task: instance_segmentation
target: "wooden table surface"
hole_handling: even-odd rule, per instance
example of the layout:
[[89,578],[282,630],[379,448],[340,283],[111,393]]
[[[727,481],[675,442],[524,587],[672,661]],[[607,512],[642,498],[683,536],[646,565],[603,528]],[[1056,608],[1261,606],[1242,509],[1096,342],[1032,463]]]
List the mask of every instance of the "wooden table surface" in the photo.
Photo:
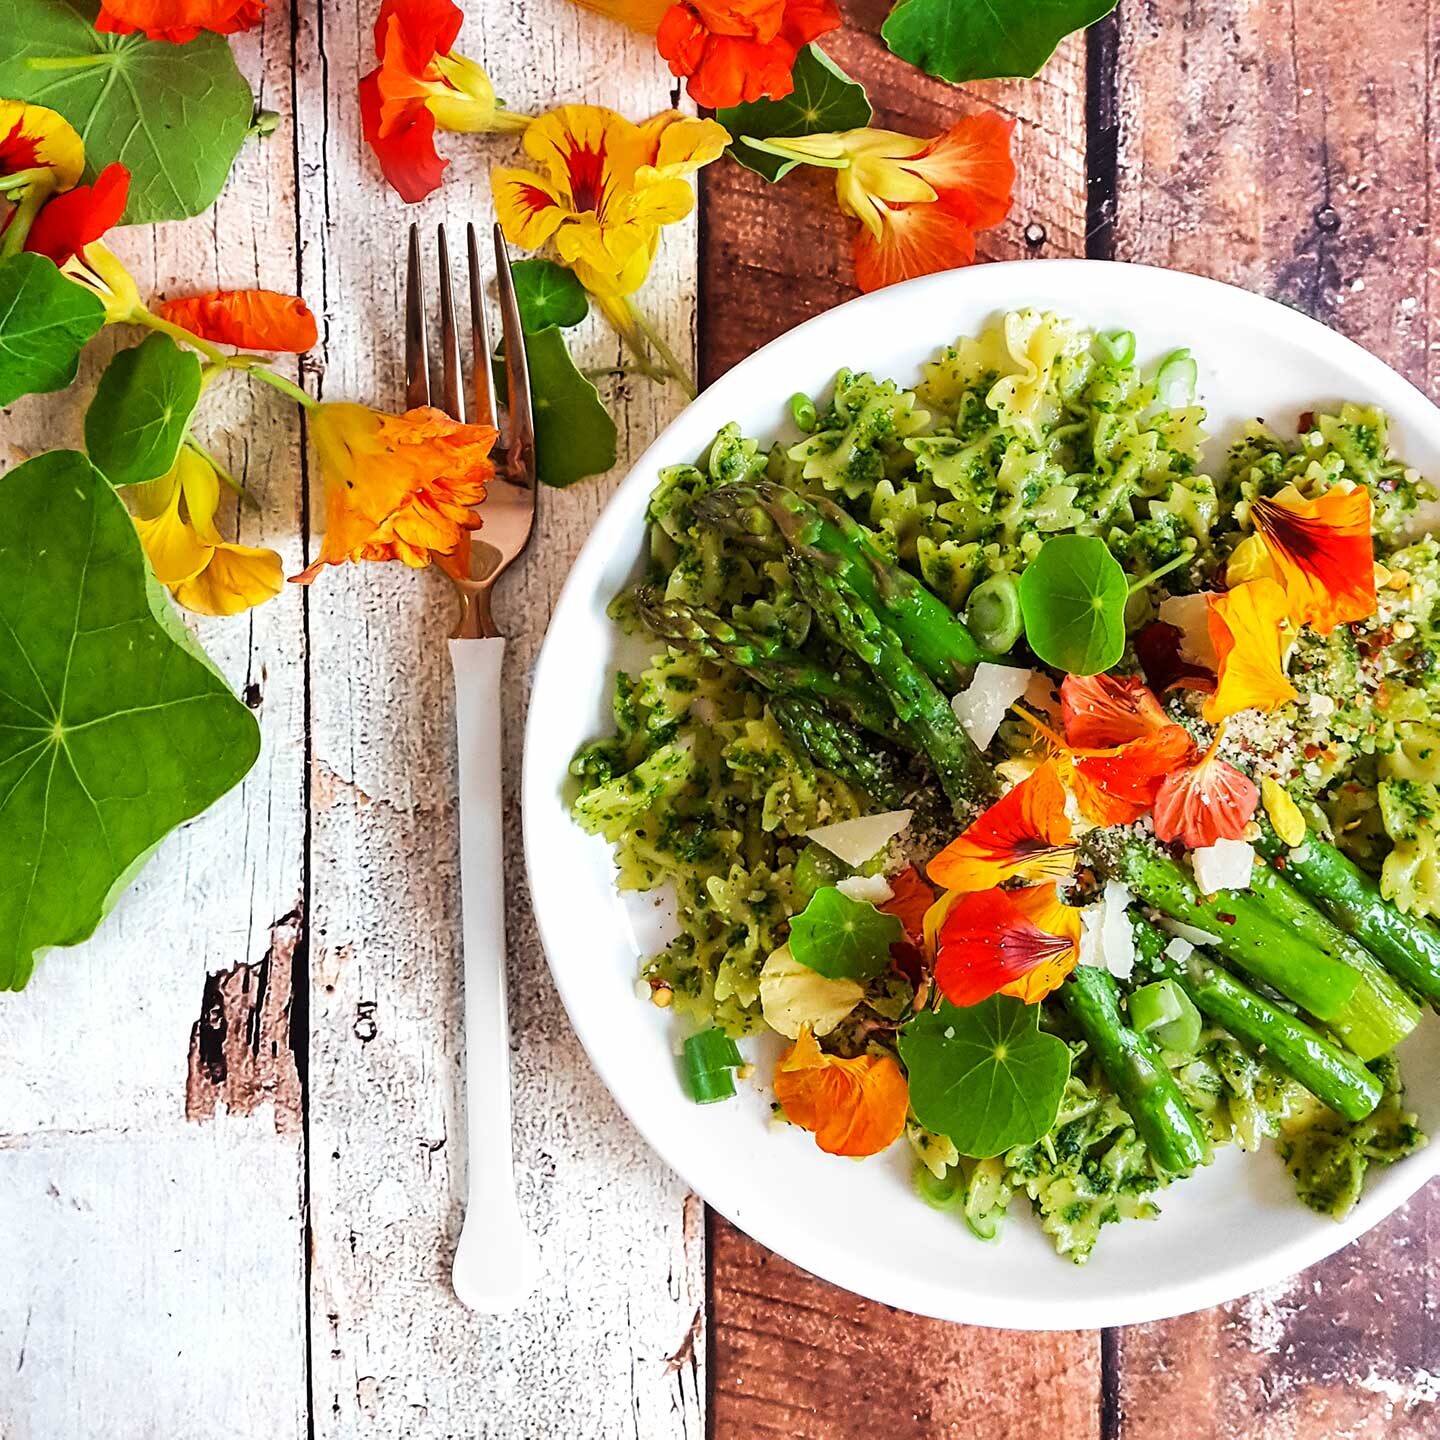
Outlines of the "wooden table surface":
[[[241,790],[171,839],[92,943],[50,956],[23,995],[0,998],[0,1436],[5,1440],[443,1437],[827,1437],[1125,1437],[1304,1440],[1440,1434],[1440,1334],[1433,1320],[1431,1195],[1297,1280],[1214,1311],[1127,1330],[1030,1336],[917,1320],[811,1279],[712,1216],[641,1143],[591,1072],[556,1001],[529,915],[513,796],[510,940],[521,1188],[544,1250],[544,1288],[517,1317],[477,1319],[454,1303],[445,1281],[460,1214],[455,781],[441,587],[430,578],[374,568],[328,576],[245,617],[201,625],[207,645],[262,720],[265,753]],[[880,122],[924,134],[986,104],[1014,117],[1020,178],[1011,220],[981,240],[983,259],[1087,255],[1168,265],[1228,280],[1304,310],[1365,344],[1433,395],[1440,389],[1440,278],[1434,224],[1440,11],[1430,0],[1123,0],[1118,15],[1064,46],[1039,80],[950,89],[895,61],[876,38],[886,0],[841,0],[848,24],[825,47],[871,90]],[[399,401],[397,331],[403,222],[487,215],[486,166],[513,156],[513,141],[443,136],[454,165],[444,190],[413,213],[384,191],[360,143],[354,81],[368,66],[373,4],[318,0],[272,11],[236,48],[281,131],[247,149],[213,217],[125,237],[125,254],[156,293],[257,282],[302,291],[321,317],[321,344],[301,369],[323,397]],[[775,188],[726,161],[704,172],[697,219],[668,232],[645,298],[671,342],[711,380],[774,335],[852,295],[848,223],[836,216],[825,175],[797,173]],[[463,42],[517,109],[588,99],[641,116],[673,102],[672,82],[647,42],[557,0],[472,0]],[[528,670],[569,563],[618,476],[680,404],[676,392],[612,381],[624,454],[614,475],[547,498],[536,554],[498,603],[511,638],[506,705],[510,778],[517,777]],[[240,539],[279,547],[292,574],[314,550],[320,507],[296,414],[234,381],[204,424],[264,507],[232,522]],[[0,438],[19,453],[76,441],[80,405],[30,401],[0,415]],[[615,341],[593,325],[582,336],[583,364],[613,363]]]

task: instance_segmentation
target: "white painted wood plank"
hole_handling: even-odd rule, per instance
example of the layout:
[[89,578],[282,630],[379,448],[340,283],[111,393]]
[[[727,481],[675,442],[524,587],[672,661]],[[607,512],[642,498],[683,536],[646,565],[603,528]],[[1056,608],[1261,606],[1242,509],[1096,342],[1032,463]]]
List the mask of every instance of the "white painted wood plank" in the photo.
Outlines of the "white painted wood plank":
[[[312,590],[313,875],[310,1103],[315,1426],[317,1436],[701,1436],[704,1344],[686,1343],[703,1305],[701,1210],[621,1118],[580,1052],[548,977],[529,915],[514,794],[529,670],[562,577],[620,472],[544,498],[541,527],[522,575],[502,586],[496,610],[510,640],[506,686],[511,985],[521,1202],[538,1234],[545,1272],[542,1291],[520,1315],[490,1320],[464,1312],[447,1288],[463,1188],[453,727],[445,634],[451,619],[443,581],[379,567],[325,575]],[[354,82],[371,64],[372,5],[329,1],[301,17],[303,275],[327,322],[324,395],[399,403],[399,329],[404,231],[410,220],[489,221],[488,167],[517,157],[513,139],[440,136],[452,166],[443,191],[413,210],[386,193],[360,141]],[[459,48],[484,62],[502,95],[518,110],[582,100],[612,103],[637,119],[671,102],[670,78],[649,42],[558,0],[489,0],[472,6]],[[694,223],[669,230],[644,300],[681,354],[694,348]],[[622,407],[622,445],[634,457],[680,405],[680,395],[641,383]],[[593,323],[580,337],[581,364],[613,363],[618,344]]]
[[[237,689],[251,686],[265,738],[260,761],[242,787],[169,840],[89,944],[49,954],[25,993],[0,996],[0,1434],[8,1440],[90,1440],[94,1437],[304,1436],[306,1400],[302,1162],[299,1131],[266,1101],[251,1115],[192,1125],[185,1118],[188,1053],[209,973],[263,961],[274,921],[294,910],[302,890],[304,685],[301,598],[293,589],[252,616],[199,624],[206,646]],[[161,294],[258,283],[292,289],[295,275],[293,154],[285,131],[265,144],[248,146],[215,213],[191,222],[125,234],[117,244],[144,287]],[[298,426],[290,406],[232,376],[206,401],[198,431],[250,485],[263,506],[227,522],[238,539],[278,547],[292,571],[300,563]],[[104,336],[73,393],[24,401],[0,417],[0,468],[21,451],[79,444],[81,414],[103,354],[140,336]],[[241,64],[269,108],[289,111],[289,17],[276,12],[261,33],[236,41]],[[285,996],[273,991],[267,1036],[283,1040]]]

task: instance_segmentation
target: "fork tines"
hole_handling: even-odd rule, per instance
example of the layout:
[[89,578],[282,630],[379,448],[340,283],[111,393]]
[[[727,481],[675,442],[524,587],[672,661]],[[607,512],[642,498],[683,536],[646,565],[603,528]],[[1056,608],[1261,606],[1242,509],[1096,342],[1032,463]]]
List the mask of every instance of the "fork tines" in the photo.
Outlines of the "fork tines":
[[[467,224],[467,252],[471,331],[473,400],[472,413],[466,414],[461,353],[453,294],[448,242],[444,224],[438,227],[438,278],[440,309],[440,393],[438,406],[454,419],[498,428],[490,362],[490,347],[476,227]],[[495,450],[496,468],[518,484],[533,484],[534,431],[529,380],[520,314],[504,238],[498,225],[493,230],[506,378],[506,434]],[[406,287],[405,338],[406,403],[408,408],[436,404],[432,397],[424,278],[418,227],[412,223],[409,234]]]

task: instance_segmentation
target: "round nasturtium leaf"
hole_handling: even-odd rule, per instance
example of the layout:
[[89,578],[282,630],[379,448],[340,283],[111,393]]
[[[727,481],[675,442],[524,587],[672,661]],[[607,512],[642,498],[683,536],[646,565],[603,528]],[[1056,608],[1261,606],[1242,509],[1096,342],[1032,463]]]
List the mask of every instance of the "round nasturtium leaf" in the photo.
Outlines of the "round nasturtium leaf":
[[1124,612],[1129,589],[1123,570],[1103,542],[1096,537],[1061,535],[1049,538],[1021,575],[1019,589],[1027,643],[1042,662],[1073,675],[1086,676],[1107,671],[1121,659],[1125,645]]
[[903,926],[898,917],[878,910],[873,904],[853,900],[831,885],[817,890],[804,911],[792,919],[789,947],[795,961],[830,979],[869,980],[889,965],[891,945],[903,939]]
[[23,395],[56,391],[69,385],[75,379],[80,351],[104,324],[104,305],[93,291],[65,277],[48,257],[21,252],[0,263],[0,406],[8,405]]
[[998,993],[972,1006],[960,1007],[943,1000],[938,1010],[920,1012],[903,1027],[898,1038],[899,1052],[908,1072],[911,1108],[922,1127],[948,1137],[962,1155],[983,1158],[1041,1139],[1054,1125],[1070,1071],[1070,1050],[1061,1039],[1038,1028],[1039,1007]]
[[95,27],[99,0],[0,0],[0,97],[42,104],[62,114],[85,140],[86,183],[110,162],[124,163],[132,175],[124,223],[137,224],[191,217],[209,208],[218,195],[251,128],[256,103],[224,37],[205,33],[183,45],[100,32]]
[[102,376],[85,417],[84,431],[88,457],[116,487],[146,482],[167,474],[173,468],[201,393],[201,368],[198,358],[163,334],[151,333],[139,346],[116,353]]
[[515,262],[512,267],[512,276],[522,327],[528,335],[552,325],[567,328],[577,325],[586,318],[589,308],[587,296],[583,286],[572,270],[551,260],[534,258]]
[[243,777],[259,753],[257,720],[216,673],[149,574],[133,522],[119,496],[83,454],[56,450],[0,476],[0,833],[0,990],[24,987],[40,951],[87,938],[158,842],[176,826],[202,812]]

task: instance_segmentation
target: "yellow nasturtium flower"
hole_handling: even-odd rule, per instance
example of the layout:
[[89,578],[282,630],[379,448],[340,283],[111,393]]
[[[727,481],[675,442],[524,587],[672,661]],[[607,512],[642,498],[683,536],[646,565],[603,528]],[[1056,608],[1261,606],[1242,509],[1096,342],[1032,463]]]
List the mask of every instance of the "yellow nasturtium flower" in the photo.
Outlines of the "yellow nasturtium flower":
[[491,175],[498,219],[509,242],[532,251],[552,242],[561,259],[597,298],[628,296],[641,288],[654,257],[661,228],[686,217],[694,207],[694,190],[687,177],[722,154],[731,137],[715,121],[686,118],[676,111],[663,112],[638,125],[604,107],[570,104],[534,120],[525,131],[524,146],[537,169],[498,169]]
[[43,196],[71,189],[80,179],[84,166],[84,146],[80,136],[60,114],[46,107],[14,100],[0,99],[0,193],[19,203],[28,194]]
[[214,524],[220,497],[220,480],[210,460],[186,444],[169,474],[134,489],[136,504],[135,525],[155,576],[183,607],[202,614],[229,616],[272,599],[284,586],[282,559],[272,550],[224,542]]

